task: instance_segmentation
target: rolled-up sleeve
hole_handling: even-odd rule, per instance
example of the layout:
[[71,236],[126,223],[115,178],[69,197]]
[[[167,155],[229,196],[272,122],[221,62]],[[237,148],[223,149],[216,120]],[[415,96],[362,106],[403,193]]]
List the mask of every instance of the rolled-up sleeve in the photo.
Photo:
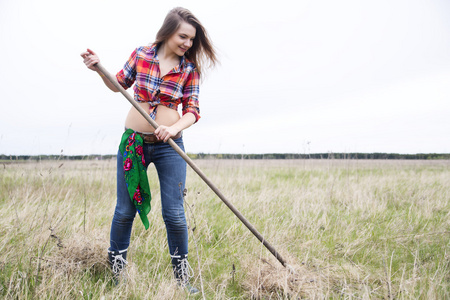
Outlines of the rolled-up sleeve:
[[125,64],[122,70],[119,71],[116,75],[116,77],[120,85],[125,89],[130,88],[133,84],[135,82],[136,76],[136,71],[137,53],[138,49],[137,49],[135,50],[134,50],[130,57]]
[[200,118],[199,100],[198,102],[199,94],[199,74],[195,68],[189,74],[185,83],[183,91],[182,107],[182,111],[183,115],[190,113],[194,114],[196,120],[194,121],[197,122]]

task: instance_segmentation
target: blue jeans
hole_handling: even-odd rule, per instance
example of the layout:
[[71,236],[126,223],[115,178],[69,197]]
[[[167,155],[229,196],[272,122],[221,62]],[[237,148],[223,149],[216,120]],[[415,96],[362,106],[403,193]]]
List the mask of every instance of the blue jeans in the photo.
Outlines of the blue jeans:
[[[159,177],[161,197],[162,214],[166,227],[170,255],[184,255],[188,253],[188,233],[184,209],[183,192],[185,187],[186,173],[186,163],[182,157],[167,143],[161,143],[149,144],[145,143],[143,144],[146,167],[153,162],[156,168]],[[133,222],[137,212],[135,207],[131,200],[127,190],[124,175],[122,155],[119,150],[117,157],[117,202],[111,228],[110,239],[110,250],[115,251],[123,250],[127,249],[130,243],[130,239]],[[174,140],[179,147],[184,151],[184,147],[182,137]]]

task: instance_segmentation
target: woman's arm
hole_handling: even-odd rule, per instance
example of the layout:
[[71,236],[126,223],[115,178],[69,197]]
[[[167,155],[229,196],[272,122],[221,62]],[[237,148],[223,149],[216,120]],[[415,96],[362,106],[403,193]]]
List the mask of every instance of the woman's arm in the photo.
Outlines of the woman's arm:
[[[98,68],[97,68],[96,64],[100,62],[99,58],[92,50],[88,49],[85,52],[81,53],[81,56],[84,60],[85,65],[90,69],[97,72],[101,77],[103,81],[108,88],[114,92],[119,92],[119,91],[110,80],[100,73]],[[116,78],[113,79],[117,82]]]
[[199,107],[198,97],[199,93],[199,74],[196,70],[192,70],[189,74],[183,89],[183,98],[181,102],[183,106],[182,111],[182,116],[176,123],[171,126],[160,126],[155,130],[155,134],[157,135],[159,139],[163,139],[165,143],[169,138],[174,136],[183,130],[188,128],[199,120],[200,117],[199,112],[200,112]]

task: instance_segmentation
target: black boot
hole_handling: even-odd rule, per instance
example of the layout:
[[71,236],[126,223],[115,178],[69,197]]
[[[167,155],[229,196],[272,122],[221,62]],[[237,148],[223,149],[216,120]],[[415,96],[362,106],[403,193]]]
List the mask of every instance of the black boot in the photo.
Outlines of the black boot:
[[171,256],[172,260],[172,265],[174,273],[174,276],[177,281],[178,285],[187,290],[191,294],[195,294],[199,292],[199,290],[190,284],[189,280],[192,276],[193,271],[188,262],[187,258],[187,254],[185,255],[175,255]]
[[127,249],[118,251],[113,251],[109,249],[108,250],[108,260],[111,267],[113,273],[114,279],[116,285],[120,283],[121,280],[125,281],[125,268],[128,263],[126,260],[127,254]]

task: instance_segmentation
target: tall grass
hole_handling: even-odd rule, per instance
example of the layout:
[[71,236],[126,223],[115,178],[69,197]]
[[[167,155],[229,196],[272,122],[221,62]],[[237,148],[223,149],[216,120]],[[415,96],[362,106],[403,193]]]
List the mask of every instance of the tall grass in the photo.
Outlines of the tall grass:
[[[190,298],[219,299],[295,299],[299,298],[430,299],[450,298],[450,161],[321,160],[196,160],[197,164],[205,173],[289,263],[289,268],[283,268],[194,172],[188,171],[186,209],[190,227],[190,261],[195,271],[194,285],[203,290],[204,294]],[[128,281],[115,287],[106,260],[110,226],[115,204],[115,161],[46,161],[46,162],[0,163],[0,295],[5,298],[24,299],[82,298],[87,299],[183,299],[191,297],[178,288],[172,279],[165,228],[160,211],[159,185],[154,167],[149,167],[149,178],[153,196],[149,230],[145,230],[137,217],[132,234],[132,242],[129,250]]]

